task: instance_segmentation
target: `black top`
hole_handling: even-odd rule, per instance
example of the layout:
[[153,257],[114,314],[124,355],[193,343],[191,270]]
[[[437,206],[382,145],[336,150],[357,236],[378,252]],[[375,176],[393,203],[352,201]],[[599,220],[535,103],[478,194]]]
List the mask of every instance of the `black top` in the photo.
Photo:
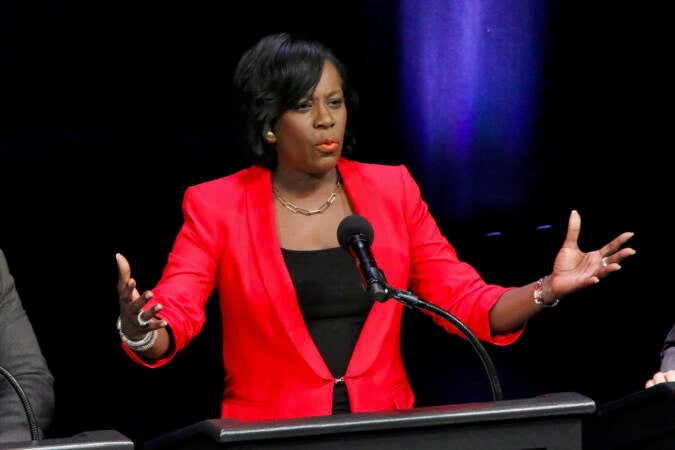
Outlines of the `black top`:
[[[367,315],[372,305],[364,289],[354,258],[342,247],[312,251],[304,251],[281,249],[295,288],[300,308],[309,332],[332,374],[336,379],[343,376]],[[336,383],[333,401],[333,413],[350,412],[348,396],[343,383]]]

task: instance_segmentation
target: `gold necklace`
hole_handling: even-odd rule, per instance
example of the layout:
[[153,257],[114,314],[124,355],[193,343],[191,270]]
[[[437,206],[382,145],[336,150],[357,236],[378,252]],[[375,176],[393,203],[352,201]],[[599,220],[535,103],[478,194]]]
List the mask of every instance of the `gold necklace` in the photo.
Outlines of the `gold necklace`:
[[340,178],[338,177],[335,188],[326,201],[317,209],[309,210],[298,206],[284,198],[279,191],[276,186],[273,185],[273,193],[275,198],[287,209],[294,213],[298,213],[307,216],[318,214],[323,212],[332,205],[341,189],[341,185]]

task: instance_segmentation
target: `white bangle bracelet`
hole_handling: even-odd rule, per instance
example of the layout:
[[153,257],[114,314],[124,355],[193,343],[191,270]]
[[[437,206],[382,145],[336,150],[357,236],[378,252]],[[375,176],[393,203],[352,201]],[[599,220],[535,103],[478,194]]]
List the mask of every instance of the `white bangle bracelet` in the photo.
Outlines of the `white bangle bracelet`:
[[157,338],[158,334],[158,330],[156,329],[148,332],[139,340],[132,340],[127,337],[123,332],[121,328],[121,319],[122,318],[118,317],[116,325],[119,335],[123,343],[130,349],[136,352],[140,352],[145,351],[153,347]]
[[534,300],[535,303],[544,307],[551,308],[556,306],[560,302],[560,298],[556,298],[552,303],[545,303],[543,299],[544,297],[543,289],[544,277],[538,280],[535,287],[533,294]]

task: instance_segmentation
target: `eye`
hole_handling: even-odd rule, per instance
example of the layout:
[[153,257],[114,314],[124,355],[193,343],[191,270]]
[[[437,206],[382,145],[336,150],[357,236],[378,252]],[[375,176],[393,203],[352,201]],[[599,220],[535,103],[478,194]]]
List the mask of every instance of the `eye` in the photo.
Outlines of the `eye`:
[[301,112],[305,111],[309,111],[312,107],[312,105],[311,101],[307,100],[302,100],[304,101],[301,101],[296,105],[294,109]]
[[337,109],[341,107],[342,106],[344,102],[343,98],[339,97],[340,98],[334,98],[329,100],[328,103],[329,107],[333,109]]

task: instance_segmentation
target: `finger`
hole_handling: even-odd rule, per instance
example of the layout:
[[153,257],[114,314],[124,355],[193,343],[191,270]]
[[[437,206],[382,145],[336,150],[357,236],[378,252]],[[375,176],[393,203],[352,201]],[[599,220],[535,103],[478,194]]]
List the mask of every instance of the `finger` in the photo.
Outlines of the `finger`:
[[572,210],[569,217],[568,221],[568,225],[566,237],[562,247],[573,248],[578,248],[578,238],[580,233],[581,221],[580,216],[576,210]]
[[[599,250],[601,254],[606,256],[611,255],[618,251],[628,240],[634,236],[634,232],[624,232],[605,245]],[[628,256],[633,254],[636,252],[630,248],[626,248],[624,252]]]
[[612,255],[609,259],[613,260],[614,263],[619,263],[626,258],[635,254],[637,254],[635,250],[631,248],[625,248],[618,251]]
[[652,377],[652,381],[655,385],[656,384],[662,383],[666,381],[665,373],[663,372],[658,372]]
[[[141,323],[145,322],[149,322],[154,319],[156,314],[162,309],[162,304],[156,304],[146,310],[141,309],[137,318],[141,319]],[[146,302],[152,298],[152,294],[147,290],[145,294],[144,292],[144,297],[146,297],[146,294],[149,294],[149,298],[146,299]]]
[[118,284],[118,295],[121,302],[123,300],[127,303],[135,302],[140,296],[136,288],[136,280],[130,277],[125,284],[121,285]]
[[127,259],[122,254],[116,254],[116,258],[118,265],[118,285],[117,285],[119,300],[121,304],[132,304],[141,296],[136,288],[136,283],[135,279],[131,278],[130,271],[130,266]]
[[[146,304],[154,297],[154,294],[149,290],[143,292],[143,294],[139,296],[137,300],[135,300],[135,306],[137,306],[139,310],[143,309]],[[152,314],[152,309],[151,307],[148,311],[148,316],[151,317],[155,314],[153,312]],[[146,320],[148,319],[143,319]]]
[[117,252],[116,258],[118,269],[118,291],[120,291],[127,286],[128,283],[131,278],[131,272],[129,263],[127,259],[121,254]]

